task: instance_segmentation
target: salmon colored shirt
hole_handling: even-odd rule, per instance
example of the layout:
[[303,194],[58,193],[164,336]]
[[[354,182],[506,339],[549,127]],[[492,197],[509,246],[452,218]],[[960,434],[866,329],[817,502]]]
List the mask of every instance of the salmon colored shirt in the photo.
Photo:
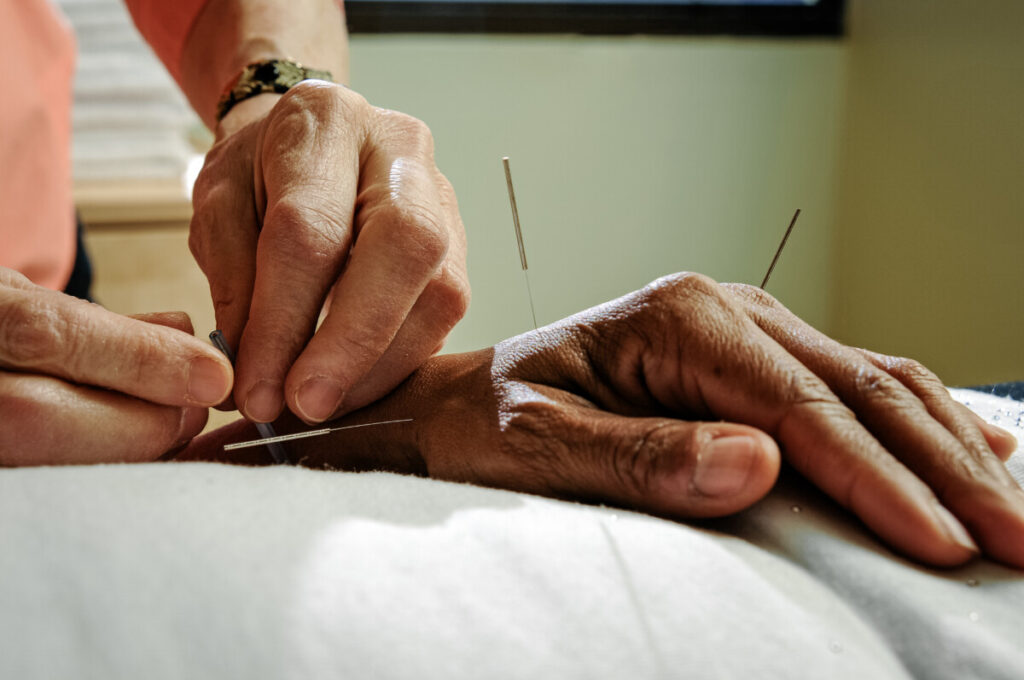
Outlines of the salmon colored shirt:
[[[72,83],[75,59],[75,41],[69,24],[52,0],[0,0],[0,266],[16,269],[38,284],[59,290],[65,287],[75,258],[75,242],[70,150]],[[194,21],[206,0],[125,0],[139,29],[176,78],[183,44]]]

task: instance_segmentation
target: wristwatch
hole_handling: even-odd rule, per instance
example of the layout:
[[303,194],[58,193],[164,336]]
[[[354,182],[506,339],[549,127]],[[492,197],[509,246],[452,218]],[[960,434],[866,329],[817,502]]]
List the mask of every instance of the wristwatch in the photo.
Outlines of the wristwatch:
[[333,81],[332,74],[328,71],[308,68],[294,61],[281,59],[271,59],[254,62],[247,65],[231,85],[223,93],[217,105],[217,120],[219,121],[238,103],[252,97],[265,93],[284,93],[303,80],[314,79]]

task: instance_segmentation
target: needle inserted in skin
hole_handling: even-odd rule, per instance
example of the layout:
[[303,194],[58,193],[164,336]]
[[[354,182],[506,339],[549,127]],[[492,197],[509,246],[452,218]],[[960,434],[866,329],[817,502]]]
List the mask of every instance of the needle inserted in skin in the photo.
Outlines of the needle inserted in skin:
[[528,273],[528,267],[524,244],[510,170],[509,157],[502,158],[506,178],[507,186],[511,207],[515,232],[522,268],[526,282],[531,312],[535,330],[538,326],[535,311],[534,303]]
[[760,286],[763,290],[767,283],[785,246],[799,216],[801,212],[801,209],[797,209],[792,219],[776,252],[769,268]]
[[[270,423],[253,423],[263,439],[257,440],[257,444],[266,444],[276,464],[286,464],[290,462],[286,451],[279,442],[275,431]],[[230,347],[224,338],[221,330],[217,329],[210,333],[210,338],[213,343],[228,359],[233,366],[236,360]]]
[[293,440],[319,436],[333,432],[343,430],[360,428],[372,426],[408,422],[413,422],[412,418],[381,421],[313,430],[241,442],[226,444],[223,448],[227,451],[264,445],[271,445]]

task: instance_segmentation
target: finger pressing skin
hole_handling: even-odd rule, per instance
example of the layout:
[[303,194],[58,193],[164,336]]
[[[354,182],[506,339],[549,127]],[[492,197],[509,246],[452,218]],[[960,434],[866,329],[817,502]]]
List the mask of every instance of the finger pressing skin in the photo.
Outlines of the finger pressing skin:
[[[449,224],[458,218],[442,200],[437,174],[432,161],[432,144],[428,132],[421,122],[400,114],[390,114],[394,121],[377,129],[387,129],[380,140],[369,140],[374,146],[363,165],[359,206],[359,233],[347,265],[333,292],[331,308],[318,331],[289,372],[285,390],[290,408],[308,423],[322,422],[337,410],[347,392],[361,380],[387,351],[427,286],[441,268],[450,244]],[[425,342],[435,348],[440,338],[423,338]],[[446,325],[452,315],[444,310],[439,310]]]
[[4,414],[4,422],[0,429],[0,466],[29,465],[88,464],[106,462],[133,462],[154,460],[166,451],[183,444],[199,433],[205,424],[207,416],[206,408],[163,406],[110,391],[71,384],[55,378],[35,375],[0,373],[0,409]]
[[440,351],[446,336],[465,313],[469,298],[469,285],[462,276],[451,273],[445,268],[427,286],[385,352],[373,367],[346,396],[334,415],[351,411],[373,402],[388,393],[432,355]]
[[27,290],[0,289],[0,367],[58,377],[78,383],[104,387],[160,404],[209,406],[222,400],[231,391],[232,367],[214,348],[177,330],[118,315],[92,304],[52,291],[35,288]]
[[351,226],[360,167],[359,150],[364,132],[352,128],[344,107],[369,107],[361,97],[339,87],[307,82],[286,93],[265,121],[255,169],[258,193],[265,194],[265,210],[257,249],[256,272],[249,314],[237,353],[235,399],[244,415],[260,423],[274,420],[284,406],[284,381],[289,369],[313,333],[321,307],[348,254],[352,237]]

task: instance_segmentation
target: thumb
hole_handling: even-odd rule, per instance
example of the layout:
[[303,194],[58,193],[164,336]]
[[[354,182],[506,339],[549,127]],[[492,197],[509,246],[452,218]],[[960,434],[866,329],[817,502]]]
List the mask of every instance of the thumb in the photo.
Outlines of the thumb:
[[580,433],[566,439],[574,468],[555,475],[567,488],[559,490],[567,495],[591,499],[606,499],[621,505],[664,516],[692,518],[722,516],[738,512],[754,504],[768,493],[777,479],[781,454],[773,439],[757,428],[725,422],[689,422],[666,418],[634,418],[583,409],[575,415]]

